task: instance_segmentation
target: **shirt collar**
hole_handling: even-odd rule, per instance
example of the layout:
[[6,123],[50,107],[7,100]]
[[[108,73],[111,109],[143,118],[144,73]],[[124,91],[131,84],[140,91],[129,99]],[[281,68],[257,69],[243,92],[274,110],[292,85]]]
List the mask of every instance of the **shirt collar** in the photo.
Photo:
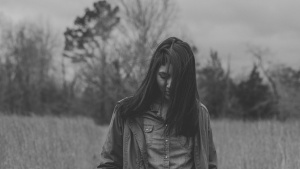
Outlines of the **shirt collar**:
[[155,104],[151,104],[150,107],[150,111],[153,112],[157,112],[155,113],[159,112],[160,106],[159,105],[154,103]]

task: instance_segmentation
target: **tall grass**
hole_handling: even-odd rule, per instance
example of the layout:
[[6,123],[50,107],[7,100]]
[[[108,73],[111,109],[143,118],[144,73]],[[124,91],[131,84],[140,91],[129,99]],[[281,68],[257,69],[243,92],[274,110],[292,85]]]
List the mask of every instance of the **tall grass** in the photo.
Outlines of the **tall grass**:
[[300,169],[300,121],[291,121],[283,123],[276,121],[268,121],[248,122],[225,120],[220,121],[214,121],[213,126],[213,131],[218,157],[219,164],[221,169],[296,169]]
[[103,139],[106,134],[105,128],[94,125],[93,121],[89,119],[74,119],[47,117],[20,117],[14,116],[10,117],[6,116],[0,116],[0,168],[17,169],[80,169],[95,168],[98,162],[100,152]]
[[[72,118],[36,117],[0,116],[0,169],[10,168],[25,169],[81,169],[96,168],[99,162],[99,156],[106,133],[107,127],[96,126],[92,120],[83,118]],[[219,169],[291,169],[300,168],[300,122],[292,121],[283,123],[274,121],[246,122],[227,120],[212,121],[213,134],[218,155]]]

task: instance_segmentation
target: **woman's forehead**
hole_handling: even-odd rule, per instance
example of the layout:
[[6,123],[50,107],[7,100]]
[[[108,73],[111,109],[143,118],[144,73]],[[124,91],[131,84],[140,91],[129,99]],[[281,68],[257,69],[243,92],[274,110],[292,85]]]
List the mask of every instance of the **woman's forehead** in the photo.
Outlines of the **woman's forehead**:
[[171,74],[173,71],[173,66],[170,64],[164,64],[166,65],[161,65],[159,68],[158,72],[166,72]]

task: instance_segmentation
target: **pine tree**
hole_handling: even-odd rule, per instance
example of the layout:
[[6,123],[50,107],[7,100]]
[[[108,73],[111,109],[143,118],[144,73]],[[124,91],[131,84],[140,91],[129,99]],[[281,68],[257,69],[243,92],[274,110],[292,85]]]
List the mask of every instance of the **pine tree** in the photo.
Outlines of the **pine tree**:
[[243,110],[242,115],[243,119],[249,118],[252,119],[260,119],[265,118],[272,117],[274,112],[272,109],[272,95],[270,91],[269,86],[265,84],[263,84],[263,79],[261,78],[256,66],[255,64],[251,72],[247,81],[242,81],[237,87],[237,89],[236,94],[238,98]]
[[120,21],[118,15],[119,8],[117,7],[112,8],[111,5],[104,0],[99,1],[94,3],[92,9],[87,8],[83,16],[75,18],[74,27],[73,29],[67,28],[64,34],[65,40],[64,56],[70,58],[75,63],[79,63],[82,67],[82,74],[83,79],[86,84],[86,90],[94,92],[82,92],[91,94],[89,96],[83,95],[85,100],[88,99],[86,107],[89,107],[92,115],[99,123],[105,123],[109,121],[112,110],[111,106],[115,100],[115,89],[119,87],[111,88],[111,84],[119,77],[119,67],[115,64],[109,64],[115,61],[109,61],[108,57],[111,50],[111,46],[109,42],[112,36],[114,29]]

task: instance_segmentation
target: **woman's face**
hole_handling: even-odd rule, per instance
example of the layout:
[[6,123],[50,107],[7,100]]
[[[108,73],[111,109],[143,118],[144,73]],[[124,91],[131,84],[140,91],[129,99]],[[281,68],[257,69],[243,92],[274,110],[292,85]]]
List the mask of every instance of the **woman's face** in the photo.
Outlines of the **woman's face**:
[[170,89],[172,81],[172,78],[173,68],[171,64],[166,64],[161,66],[160,66],[158,70],[157,75],[156,77],[158,86],[161,92],[161,93],[166,100],[170,100]]

